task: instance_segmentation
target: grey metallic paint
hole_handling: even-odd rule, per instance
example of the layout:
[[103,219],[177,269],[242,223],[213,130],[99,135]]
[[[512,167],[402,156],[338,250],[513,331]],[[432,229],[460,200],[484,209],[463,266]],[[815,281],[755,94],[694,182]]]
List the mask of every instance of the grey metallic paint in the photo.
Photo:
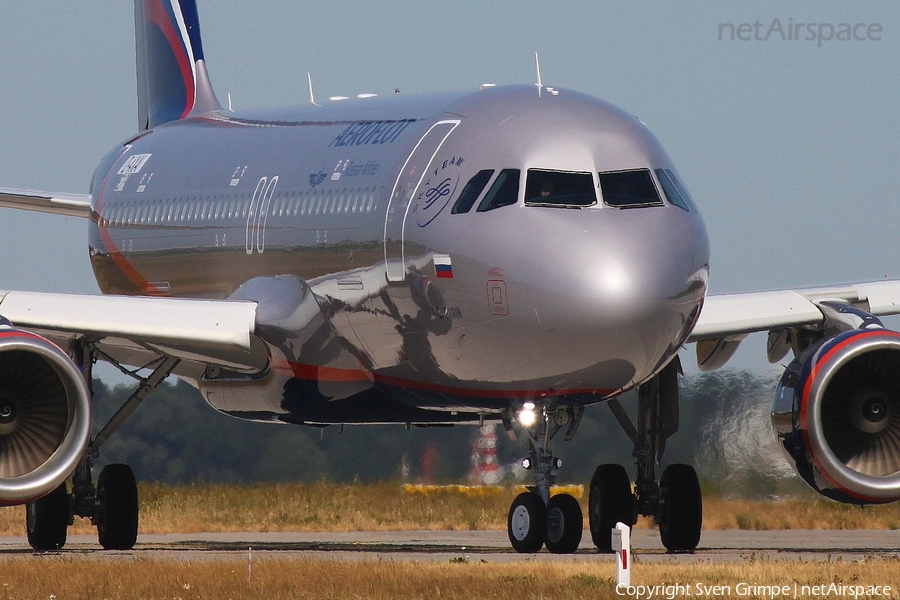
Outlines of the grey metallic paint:
[[[213,406],[237,416],[307,422],[355,422],[354,413],[376,421],[456,421],[461,415],[425,413],[422,409],[474,413],[497,411],[528,398],[547,398],[564,405],[602,401],[646,381],[672,359],[691,331],[706,290],[709,243],[701,215],[672,206],[620,209],[601,204],[580,209],[525,206],[522,196],[528,168],[594,173],[609,170],[675,168],[655,137],[634,117],[598,99],[565,90],[553,92],[533,86],[509,86],[462,94],[418,98],[396,97],[346,101],[285,111],[245,115],[220,113],[163,124],[112,152],[94,176],[90,242],[93,268],[104,293],[247,299],[283,307],[283,318],[259,317],[257,334],[270,349],[269,367],[256,375],[209,373],[200,384]],[[519,203],[489,211],[451,214],[450,208],[464,185],[480,169],[521,168]],[[422,151],[406,164],[423,135],[438,121],[458,121],[430,162]],[[385,257],[404,258],[401,281],[387,281]],[[451,257],[453,278],[436,278],[434,255]],[[122,177],[124,163],[138,154],[151,154],[138,172]],[[400,130],[389,142],[371,133],[378,127]],[[307,412],[314,400],[324,407]],[[192,218],[180,218],[187,204]],[[277,176],[271,197],[264,194]]]

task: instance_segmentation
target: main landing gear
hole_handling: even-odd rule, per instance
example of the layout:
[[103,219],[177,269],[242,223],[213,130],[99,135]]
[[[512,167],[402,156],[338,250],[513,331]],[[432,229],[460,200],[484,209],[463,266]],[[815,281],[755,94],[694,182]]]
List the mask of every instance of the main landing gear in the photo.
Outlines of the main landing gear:
[[[68,526],[74,522],[74,516],[87,517],[97,527],[99,543],[106,550],[129,550],[135,545],[138,531],[138,495],[136,481],[131,468],[124,464],[109,464],[101,470],[95,487],[92,478],[93,461],[99,456],[99,448],[109,437],[133,412],[137,407],[172,371],[179,361],[175,358],[167,357],[160,360],[149,377],[141,380],[137,389],[89,444],[84,456],[73,474],[71,494],[67,490],[67,483],[63,483],[48,495],[26,505],[26,529],[29,543],[35,551],[53,551],[61,549],[66,542]],[[73,354],[90,385],[92,358],[89,350],[78,344]]]
[[[597,466],[590,483],[588,513],[592,541],[600,552],[612,552],[611,531],[619,521],[632,527],[639,514],[653,517],[659,529],[662,542],[669,552],[693,552],[699,543],[702,520],[702,500],[698,477],[692,466],[681,464],[670,464],[657,482],[654,469],[664,451],[666,440],[678,430],[678,395],[677,382],[680,366],[677,359],[638,389],[638,427],[634,426],[617,399],[608,400],[610,408],[634,445],[633,453],[637,467],[637,478],[634,487],[624,467],[615,463]],[[513,501],[508,517],[508,532],[511,545],[520,553],[537,553],[544,544],[552,553],[571,553],[576,551],[581,541],[583,521],[582,512],[577,500],[568,494],[550,495],[562,462],[550,453],[550,442],[559,431],[566,427],[565,440],[571,439],[577,430],[584,408],[540,406],[526,401],[517,412],[518,421],[530,444],[530,455],[522,462],[525,467],[534,471],[535,484]],[[503,420],[507,430],[512,432],[512,420],[508,414]]]

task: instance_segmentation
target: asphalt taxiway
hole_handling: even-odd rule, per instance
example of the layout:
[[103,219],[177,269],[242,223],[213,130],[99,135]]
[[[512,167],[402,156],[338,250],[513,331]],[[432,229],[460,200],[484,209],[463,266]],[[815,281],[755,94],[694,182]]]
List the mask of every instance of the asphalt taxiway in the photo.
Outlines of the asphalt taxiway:
[[[375,560],[447,562],[453,560],[497,562],[531,560],[541,561],[580,560],[588,561],[613,560],[613,556],[597,554],[586,530],[578,553],[567,555],[552,555],[545,550],[533,555],[521,555],[513,552],[505,531],[406,531],[398,532],[300,533],[235,533],[147,534],[139,536],[137,545],[131,551],[102,551],[94,536],[78,535],[70,536],[64,550],[50,555],[85,555],[99,558],[167,558],[181,560],[212,560],[253,556],[254,560],[272,557],[351,561]],[[704,531],[697,551],[691,554],[667,554],[655,530],[637,529],[632,532],[632,548],[635,559],[643,561],[690,562],[733,562],[753,559],[826,561],[831,560],[857,561],[900,557],[900,531],[870,530],[842,531],[820,530],[757,531],[725,530]],[[0,557],[26,556],[33,554],[24,537],[0,537]]]

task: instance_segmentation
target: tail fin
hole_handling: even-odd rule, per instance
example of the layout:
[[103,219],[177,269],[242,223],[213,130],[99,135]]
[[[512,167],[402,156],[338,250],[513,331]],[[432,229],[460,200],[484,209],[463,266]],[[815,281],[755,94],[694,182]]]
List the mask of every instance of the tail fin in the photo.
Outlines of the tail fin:
[[204,60],[199,28],[196,0],[135,0],[135,16],[139,129],[143,131],[167,122],[184,118],[190,115],[204,114],[222,109],[210,84]]

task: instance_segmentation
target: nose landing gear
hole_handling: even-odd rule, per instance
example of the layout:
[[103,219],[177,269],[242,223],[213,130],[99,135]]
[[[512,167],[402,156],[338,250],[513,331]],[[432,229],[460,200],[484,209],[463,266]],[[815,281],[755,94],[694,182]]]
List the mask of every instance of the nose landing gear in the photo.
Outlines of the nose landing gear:
[[547,508],[538,494],[528,491],[520,494],[515,498],[510,508],[508,516],[508,535],[513,548],[520,553],[537,553],[543,545],[546,536],[547,516]]
[[[565,439],[570,439],[577,429],[584,408],[538,406],[533,402],[525,402],[517,413],[518,421],[529,442],[530,454],[522,461],[525,468],[534,471],[535,485],[517,496],[511,505],[507,521],[509,539],[514,549],[521,553],[536,553],[545,545],[551,553],[571,553],[576,551],[582,537],[583,517],[579,502],[569,494],[551,495],[551,488],[555,483],[562,460],[552,455],[549,444],[558,432],[566,428]],[[510,419],[504,419],[508,431],[512,431]]]

